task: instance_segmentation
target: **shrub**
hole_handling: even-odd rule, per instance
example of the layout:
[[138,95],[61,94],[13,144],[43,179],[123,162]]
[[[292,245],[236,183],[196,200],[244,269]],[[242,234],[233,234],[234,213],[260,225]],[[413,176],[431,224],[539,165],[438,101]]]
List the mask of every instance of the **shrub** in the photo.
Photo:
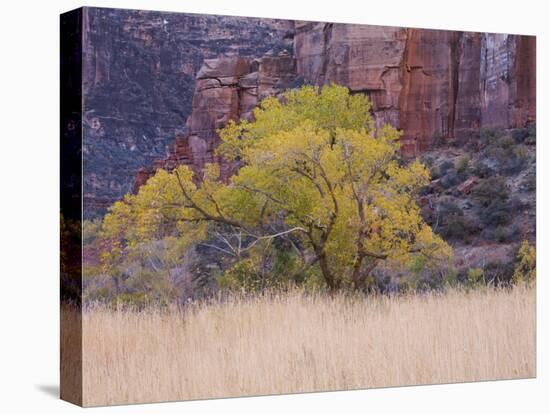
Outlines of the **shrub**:
[[497,177],[492,177],[479,182],[472,190],[471,194],[473,199],[484,207],[487,207],[496,200],[501,201],[506,201],[510,195],[504,179],[501,177],[495,176]]
[[441,185],[446,189],[448,189],[459,184],[462,180],[457,173],[454,169],[449,169],[441,178]]
[[426,167],[430,168],[434,166],[434,161],[433,157],[429,156],[430,155],[426,155],[422,157],[421,161]]
[[464,155],[457,160],[455,164],[455,167],[457,174],[459,180],[462,181],[466,180],[468,178],[471,161],[470,157],[468,155]]
[[483,160],[477,160],[474,165],[473,168],[473,172],[477,177],[482,178],[487,178],[491,177],[494,173],[493,169],[486,164]]
[[453,216],[448,219],[446,226],[443,227],[440,233],[444,238],[449,239],[460,241],[464,241],[468,239],[468,238],[472,232],[472,228],[467,220],[462,216]]
[[464,173],[468,170],[470,163],[470,157],[467,155],[465,155],[458,159],[456,163],[455,167],[457,171],[459,174]]
[[528,135],[524,142],[527,145],[535,145],[536,143],[536,125],[532,125],[527,128],[528,131]]
[[531,192],[535,191],[536,189],[536,177],[535,173],[528,173],[522,181],[520,187],[522,191]]
[[482,153],[483,157],[490,159],[500,173],[507,175],[512,175],[522,171],[526,164],[527,158],[527,152],[525,147],[520,142],[526,142],[526,138],[529,134],[527,130],[520,130],[514,130],[510,133],[498,132],[494,132],[486,135],[484,139],[484,149]]
[[535,124],[525,128],[517,128],[512,130],[511,133],[512,137],[517,144],[523,144],[521,143],[531,144],[535,144],[536,134],[536,128]]
[[475,226],[471,224],[469,220],[464,217],[464,213],[460,207],[459,207],[449,199],[443,199],[437,207],[440,225],[436,231],[445,238],[458,241],[462,241],[467,240],[470,235],[476,231]]
[[472,268],[468,270],[467,275],[466,283],[468,287],[472,288],[480,286],[484,284],[485,282],[483,269],[479,268]]
[[522,144],[529,135],[529,129],[527,128],[516,128],[511,131],[512,137],[517,144]]
[[448,173],[446,172],[454,168],[454,166],[453,162],[446,160],[448,161],[444,161],[439,167],[440,173],[443,174]]
[[508,227],[502,225],[498,225],[494,232],[494,240],[500,243],[508,243],[513,241],[519,234],[519,229],[515,226]]
[[488,284],[498,285],[507,284],[511,281],[514,270],[513,261],[504,262],[496,261],[491,261],[484,266],[483,271],[485,279]]
[[513,282],[516,284],[523,282],[528,283],[532,283],[536,278],[536,251],[534,246],[530,245],[528,241],[524,240],[521,245],[518,251],[516,265],[514,271],[513,278]]
[[510,204],[500,199],[496,199],[486,207],[478,210],[478,214],[483,224],[492,226],[503,225],[508,224],[511,220],[514,211],[510,209]]
[[95,241],[100,234],[102,223],[102,219],[96,219],[94,220],[83,220],[82,225],[82,241],[83,245],[89,245],[95,242]]
[[480,138],[481,144],[485,146],[493,144],[496,140],[498,136],[502,133],[502,131],[495,128],[482,128],[480,131]]
[[503,135],[497,140],[496,144],[501,148],[505,150],[509,150],[513,149],[516,144],[515,140],[509,135]]
[[441,178],[446,175],[449,171],[453,171],[454,173],[454,164],[450,161],[445,161],[438,165],[432,165],[430,169],[431,177],[433,179]]

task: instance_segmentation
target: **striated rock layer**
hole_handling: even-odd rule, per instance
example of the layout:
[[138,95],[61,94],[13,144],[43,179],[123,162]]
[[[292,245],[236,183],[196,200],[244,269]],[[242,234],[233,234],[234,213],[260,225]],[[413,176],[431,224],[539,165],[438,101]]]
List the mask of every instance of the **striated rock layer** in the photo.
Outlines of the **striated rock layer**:
[[319,85],[333,82],[347,86],[355,93],[368,93],[373,103],[373,111],[377,126],[389,123],[403,131],[402,150],[407,158],[420,154],[435,141],[460,140],[476,136],[482,127],[515,128],[534,123],[536,110],[535,37],[527,36],[357,25],[106,9],[85,8],[83,47],[84,133],[84,217],[100,216],[110,204],[132,190],[136,191],[158,167],[170,169],[183,162],[199,173],[206,162],[219,161],[225,179],[235,168],[216,158],[214,151],[219,142],[216,131],[232,119],[250,118],[253,108],[265,97],[306,82]]
[[213,59],[227,53],[251,58],[261,56],[269,51],[292,50],[293,22],[282,20],[159,12],[85,7],[83,11],[82,49],[83,57],[83,119],[84,217],[89,218],[102,215],[108,206],[133,189],[135,178],[139,168],[152,166],[154,160],[165,157],[174,137],[185,133],[185,123],[191,112],[197,74],[205,59]]
[[319,85],[332,82],[348,86],[352,91],[368,93],[371,98],[377,126],[387,122],[403,130],[402,147],[405,156],[414,156],[425,150],[435,138],[453,139],[469,137],[483,127],[522,127],[535,121],[535,70],[535,37],[526,36],[372,26],[303,22],[296,22],[295,27],[294,45],[298,74]]
[[188,165],[199,175],[206,163],[219,162],[222,179],[226,179],[234,173],[236,166],[226,162],[215,154],[215,149],[219,143],[217,130],[224,127],[230,120],[251,119],[253,110],[265,97],[277,95],[291,87],[296,78],[294,58],[284,51],[275,56],[269,54],[258,59],[251,59],[238,56],[230,56],[206,60],[198,73],[192,105],[192,112],[186,123],[186,133],[179,135],[169,149],[169,154],[165,159],[157,160],[151,168],[143,168],[138,172],[134,189],[135,192],[158,168],[171,169],[182,164]]

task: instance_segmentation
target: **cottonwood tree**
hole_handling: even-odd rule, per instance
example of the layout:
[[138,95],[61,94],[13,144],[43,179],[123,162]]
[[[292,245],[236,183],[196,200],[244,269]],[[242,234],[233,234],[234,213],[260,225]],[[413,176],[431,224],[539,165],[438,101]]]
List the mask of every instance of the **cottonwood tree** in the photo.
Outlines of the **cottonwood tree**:
[[254,113],[254,121],[231,122],[219,132],[222,142],[217,152],[229,161],[239,165],[238,172],[226,182],[221,181],[218,164],[207,164],[199,183],[191,169],[182,165],[171,171],[160,170],[134,195],[129,195],[113,205],[104,222],[104,233],[113,240],[113,249],[105,256],[115,258],[125,249],[130,249],[147,240],[169,237],[183,250],[193,243],[202,243],[228,256],[237,264],[249,259],[251,252],[261,246],[284,238],[293,247],[301,264],[293,270],[298,274],[316,269],[331,292],[344,287],[362,290],[368,277],[379,263],[406,265],[417,255],[434,262],[449,260],[451,248],[422,220],[416,200],[419,190],[429,182],[429,173],[418,160],[404,165],[399,156],[399,132],[388,125],[374,131],[369,99],[363,94],[351,95],[345,87],[330,85],[320,89],[309,86],[286,92],[281,99],[267,98]]

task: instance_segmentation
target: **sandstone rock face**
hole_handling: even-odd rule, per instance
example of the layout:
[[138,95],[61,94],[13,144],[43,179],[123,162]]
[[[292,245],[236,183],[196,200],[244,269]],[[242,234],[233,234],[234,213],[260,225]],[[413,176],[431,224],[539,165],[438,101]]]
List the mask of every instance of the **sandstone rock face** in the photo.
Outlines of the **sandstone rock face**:
[[228,53],[237,54],[248,58],[260,56],[273,49],[277,52],[286,48],[291,54],[293,22],[280,20],[113,9],[83,8],[83,107],[84,212],[86,218],[102,215],[108,206],[128,192],[132,191],[136,174],[141,167],[150,168],[155,159],[166,157],[168,148],[176,136],[184,134],[186,121],[191,114],[197,74],[206,59],[213,59]]
[[250,119],[254,108],[267,96],[275,96],[289,88],[296,77],[294,58],[287,52],[280,52],[277,56],[267,55],[257,59],[244,58],[240,56],[228,56],[206,60],[198,72],[191,114],[187,120],[185,134],[179,135],[170,147],[168,157],[156,161],[151,169],[141,169],[136,178],[134,189],[135,192],[157,168],[170,169],[182,164],[190,166],[199,176],[205,164],[215,162],[220,164],[222,179],[228,179],[235,171],[236,166],[226,162],[214,153],[220,141],[216,131],[226,125],[231,120]]
[[229,120],[250,119],[254,108],[264,98],[304,82],[320,85],[333,82],[347,86],[353,93],[366,93],[371,97],[377,127],[389,123],[403,131],[402,151],[405,156],[419,155],[436,140],[459,140],[475,137],[483,127],[522,127],[535,122],[535,37],[526,36],[356,25],[108,9],[85,8],[83,32],[84,156],[84,216],[91,217],[102,215],[110,204],[132,190],[136,191],[157,168],[172,168],[183,162],[199,173],[206,162],[219,161],[224,179],[232,174],[235,168],[216,158],[214,150],[220,141],[215,130],[226,125]]
[[481,117],[483,126],[494,127],[499,127],[503,125],[520,126],[527,122],[534,122],[536,115],[536,79],[535,75],[536,61],[536,45],[534,37],[499,34],[488,34],[483,37],[481,47],[481,60],[480,64],[481,72]]
[[319,85],[332,82],[346,86],[355,92],[364,92],[370,95],[377,125],[388,123],[396,125],[399,123],[399,97],[404,84],[400,81],[403,58],[407,39],[407,29],[376,26],[302,22],[297,22],[295,31],[294,44],[298,73],[307,80]]
[[294,46],[298,73],[307,80],[320,85],[332,82],[348,86],[352,91],[368,93],[371,98],[377,126],[388,123],[403,130],[402,149],[404,155],[413,156],[422,153],[438,137],[446,140],[467,138],[478,132],[481,127],[522,127],[535,121],[535,37],[526,36],[417,29],[323,23],[297,22],[295,26]]

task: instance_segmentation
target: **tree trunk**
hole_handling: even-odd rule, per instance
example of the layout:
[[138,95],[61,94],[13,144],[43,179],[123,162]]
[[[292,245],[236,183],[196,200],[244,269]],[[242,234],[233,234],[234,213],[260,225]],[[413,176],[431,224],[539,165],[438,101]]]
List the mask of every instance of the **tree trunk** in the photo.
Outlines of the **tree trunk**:
[[353,276],[353,280],[354,290],[361,291],[365,290],[365,280],[378,264],[378,260],[374,259],[362,273],[361,268],[362,258],[360,263],[356,263],[354,267]]
[[328,287],[330,292],[333,293],[338,289],[338,284],[334,276],[329,267],[327,259],[325,252],[320,252],[318,255],[319,264],[324,279]]

